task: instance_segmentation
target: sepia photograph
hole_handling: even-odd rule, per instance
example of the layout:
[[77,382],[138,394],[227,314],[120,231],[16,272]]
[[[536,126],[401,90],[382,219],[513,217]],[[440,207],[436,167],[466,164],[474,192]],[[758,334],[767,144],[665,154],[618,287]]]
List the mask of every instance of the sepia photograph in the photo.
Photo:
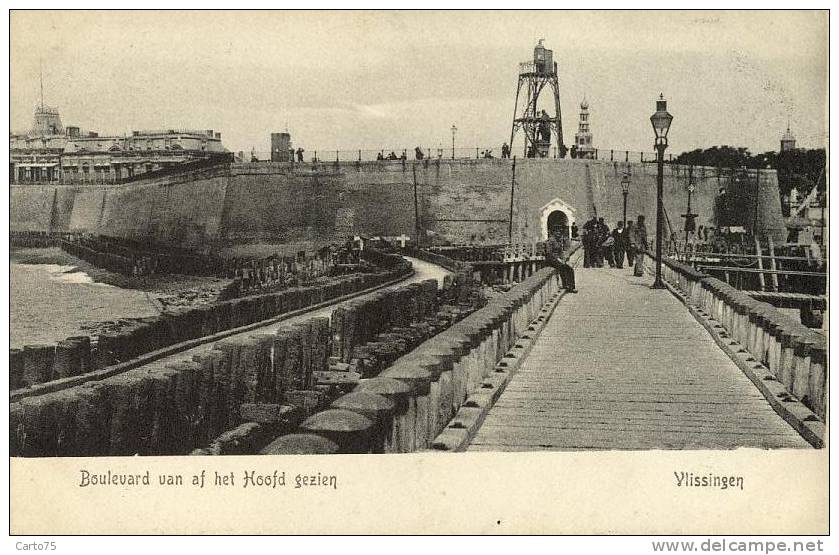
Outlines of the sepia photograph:
[[[804,477],[821,500],[799,519],[826,532],[828,373],[828,11],[329,11],[10,10],[9,15],[9,444],[13,529],[51,532],[47,496],[29,494],[30,473],[59,468],[74,496],[169,488],[247,488],[330,491],[347,482],[328,460],[349,461],[354,469],[425,461],[453,469],[534,460],[547,467],[579,456],[595,466],[621,456],[674,461],[661,476],[673,491],[748,492],[758,478],[742,470],[797,457],[824,471]],[[679,533],[677,528],[625,521],[594,532]],[[745,453],[760,464],[685,464],[700,457],[740,457]],[[27,515],[45,516],[33,529],[13,517],[19,497]],[[521,526],[503,533],[557,533],[550,518],[537,529]],[[431,524],[415,533],[474,531]],[[604,501],[616,491],[594,483]],[[236,530],[178,529],[179,534]]]

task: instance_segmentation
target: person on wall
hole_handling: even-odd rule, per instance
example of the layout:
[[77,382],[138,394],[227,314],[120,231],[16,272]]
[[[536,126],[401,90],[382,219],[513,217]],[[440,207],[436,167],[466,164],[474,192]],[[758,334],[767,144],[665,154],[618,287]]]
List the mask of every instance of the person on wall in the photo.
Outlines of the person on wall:
[[567,235],[562,227],[558,227],[553,230],[553,234],[546,243],[546,262],[558,271],[562,286],[568,293],[577,293],[574,270],[568,263],[568,259],[570,255],[570,244]]
[[510,158],[510,149],[509,145],[505,142],[504,142],[501,148],[501,155],[502,159],[509,158]]

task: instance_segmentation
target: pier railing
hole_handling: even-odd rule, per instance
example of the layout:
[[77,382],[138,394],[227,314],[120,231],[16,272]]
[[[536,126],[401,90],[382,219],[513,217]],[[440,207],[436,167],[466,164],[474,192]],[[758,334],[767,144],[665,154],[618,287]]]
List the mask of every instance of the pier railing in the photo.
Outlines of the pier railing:
[[426,249],[430,252],[470,264],[474,279],[485,285],[496,285],[517,283],[525,280],[546,266],[544,243],[517,243],[515,244],[478,245],[457,245],[433,247]]
[[751,373],[762,369],[767,371],[760,380],[761,384],[773,380],[783,385],[786,391],[772,395],[774,399],[782,405],[788,402],[784,395],[793,396],[814,413],[817,418],[801,417],[802,426],[812,428],[809,432],[800,430],[806,436],[823,436],[826,416],[827,376],[826,364],[827,348],[825,335],[805,326],[768,303],[759,301],[727,284],[687,265],[665,258],[663,262],[664,279],[683,293],[689,306],[701,311],[702,315],[710,318],[725,330],[726,340],[736,342],[752,356],[744,362],[752,362]]

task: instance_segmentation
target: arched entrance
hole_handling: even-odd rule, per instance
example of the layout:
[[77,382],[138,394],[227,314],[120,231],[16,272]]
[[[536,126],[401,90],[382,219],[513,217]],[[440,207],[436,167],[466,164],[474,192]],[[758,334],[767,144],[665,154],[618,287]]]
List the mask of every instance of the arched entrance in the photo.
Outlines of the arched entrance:
[[565,231],[566,235],[570,237],[570,226],[577,220],[576,211],[572,207],[560,199],[556,198],[544,206],[540,210],[540,236],[542,241],[547,240],[550,232],[556,227],[560,227]]
[[548,215],[547,224],[547,232],[549,236],[554,234],[557,231],[561,231],[565,236],[569,235],[570,224],[569,223],[568,218],[564,211],[560,210],[554,210]]

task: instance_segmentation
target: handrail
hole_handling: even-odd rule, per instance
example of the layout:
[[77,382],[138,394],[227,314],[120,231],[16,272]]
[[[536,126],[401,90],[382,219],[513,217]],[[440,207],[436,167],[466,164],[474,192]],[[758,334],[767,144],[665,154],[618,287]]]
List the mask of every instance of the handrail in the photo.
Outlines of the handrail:
[[779,270],[750,268],[734,266],[717,266],[705,264],[697,264],[697,267],[704,268],[711,270],[728,271],[763,274],[792,275],[808,276],[827,277],[828,273],[818,272],[814,272],[795,270],[787,270],[783,269]]
[[786,420],[791,413],[783,407],[786,398],[793,394],[821,420],[812,423],[813,418],[804,418],[793,425],[803,436],[816,446],[820,446],[826,415],[826,371],[827,343],[824,333],[811,329],[770,304],[760,301],[720,280],[665,257],[662,261],[667,270],[675,273],[675,287],[681,290],[691,311],[699,308],[704,316],[714,318],[727,332],[726,346],[734,339],[751,355],[749,372],[754,374],[754,368],[764,368],[772,376],[759,378],[760,387],[768,387],[766,380],[774,380],[781,383],[786,390],[767,399]]
[[764,259],[769,258],[773,258],[777,260],[806,261],[812,261],[812,258],[805,257],[787,256],[775,255],[774,257],[770,255],[740,254],[734,253],[718,253],[707,251],[691,251],[692,258],[703,256],[723,258],[744,258],[755,259],[762,258]]

